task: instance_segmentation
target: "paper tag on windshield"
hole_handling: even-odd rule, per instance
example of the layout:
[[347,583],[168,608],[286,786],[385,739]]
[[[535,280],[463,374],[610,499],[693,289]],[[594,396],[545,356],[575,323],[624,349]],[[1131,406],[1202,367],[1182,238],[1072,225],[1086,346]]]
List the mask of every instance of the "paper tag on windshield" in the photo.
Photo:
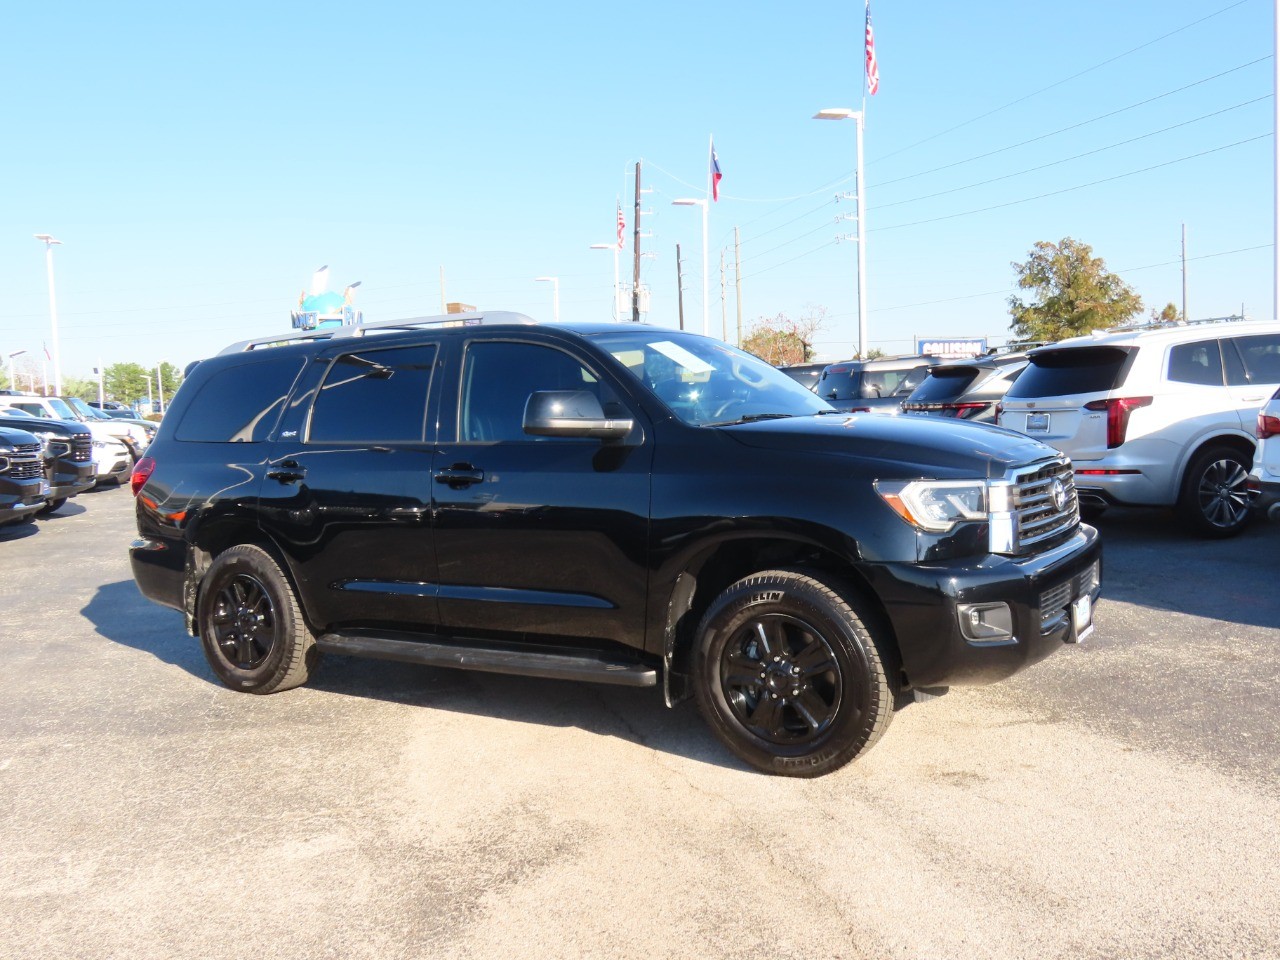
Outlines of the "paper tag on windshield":
[[660,341],[649,344],[650,347],[674,361],[687,371],[694,374],[709,373],[714,369],[711,365],[677,344],[669,341]]

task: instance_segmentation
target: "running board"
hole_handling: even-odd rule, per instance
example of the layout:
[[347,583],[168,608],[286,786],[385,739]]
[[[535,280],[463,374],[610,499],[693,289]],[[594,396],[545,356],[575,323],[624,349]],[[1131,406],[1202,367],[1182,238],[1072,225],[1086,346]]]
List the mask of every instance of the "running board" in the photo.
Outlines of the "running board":
[[480,644],[475,641],[444,641],[433,639],[398,639],[392,637],[350,633],[327,633],[317,638],[316,645],[321,652],[334,654],[413,663],[431,666],[546,678],[604,683],[635,687],[648,687],[657,685],[657,668],[587,650],[560,648],[546,649]]

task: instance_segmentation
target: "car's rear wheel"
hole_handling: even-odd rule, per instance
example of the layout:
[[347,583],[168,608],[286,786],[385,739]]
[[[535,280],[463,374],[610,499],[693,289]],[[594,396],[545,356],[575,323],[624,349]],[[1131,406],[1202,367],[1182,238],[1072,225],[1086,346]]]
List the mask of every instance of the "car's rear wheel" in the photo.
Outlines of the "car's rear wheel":
[[283,691],[305,683],[320,656],[296,599],[293,588],[273,558],[265,550],[251,544],[229,548],[215,559],[202,583],[197,609],[199,632],[206,658],[217,677],[231,689],[261,694]]
[[1178,507],[1183,520],[1200,535],[1211,538],[1231,537],[1241,532],[1250,520],[1250,497],[1247,484],[1250,465],[1239,451],[1233,447],[1221,446],[1205,450],[1195,458],[1186,474]]
[[831,772],[862,754],[878,740],[891,721],[893,697],[883,657],[873,634],[851,604],[852,590],[837,580],[792,570],[771,570],[747,577],[730,586],[712,603],[699,626],[694,666],[695,690],[700,711],[717,737],[740,759],[767,773],[810,778]]

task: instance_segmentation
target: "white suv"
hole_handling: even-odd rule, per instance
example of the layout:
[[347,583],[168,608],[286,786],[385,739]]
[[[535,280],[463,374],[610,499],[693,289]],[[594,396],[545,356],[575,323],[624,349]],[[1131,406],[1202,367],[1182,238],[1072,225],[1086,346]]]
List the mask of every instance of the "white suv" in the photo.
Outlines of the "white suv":
[[1254,431],[1258,410],[1280,385],[1280,322],[1235,322],[1190,323],[1162,328],[1104,332],[1063,341],[1031,352],[1029,364],[1007,393],[998,422],[1055,446],[1072,458],[1081,509],[1094,515],[1110,504],[1133,506],[1172,506],[1193,529],[1208,537],[1228,537],[1242,531],[1250,516],[1247,478],[1255,453]]
[[1249,485],[1256,496],[1254,505],[1258,512],[1272,519],[1280,519],[1280,390],[1276,391],[1268,403],[1258,412],[1256,426],[1257,450]]

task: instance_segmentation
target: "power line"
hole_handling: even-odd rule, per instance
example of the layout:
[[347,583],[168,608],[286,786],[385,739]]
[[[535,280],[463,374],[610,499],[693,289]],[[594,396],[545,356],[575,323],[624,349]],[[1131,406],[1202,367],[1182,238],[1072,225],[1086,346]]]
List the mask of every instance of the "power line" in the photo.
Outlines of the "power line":
[[1090,156],[1156,136],[1160,134],[1230,112],[1272,98],[1267,95],[1188,120],[1145,134],[1068,157],[993,178],[913,198],[875,205],[872,209],[879,210],[947,195],[965,190],[988,185]]
[[873,184],[874,188],[880,188],[942,171],[1047,139],[1146,105],[1266,61],[1273,58],[1268,55],[1237,66],[1223,72],[1109,112],[1020,142],[920,172]]
[[1244,4],[1248,0],[1238,0],[1236,2],[1160,36],[1084,69],[1072,75],[960,123],[954,126],[891,152],[872,159],[869,163],[874,163],[897,155],[910,150],[1023,102],[1135,53],[1193,27],[1205,22]]
[[1272,133],[1263,134],[1193,154],[1113,176],[1016,200],[967,211],[916,221],[874,228],[867,232],[876,232],[892,230],[944,221],[1004,208],[1059,195],[1118,180],[1212,154],[1235,147],[1271,137]]

